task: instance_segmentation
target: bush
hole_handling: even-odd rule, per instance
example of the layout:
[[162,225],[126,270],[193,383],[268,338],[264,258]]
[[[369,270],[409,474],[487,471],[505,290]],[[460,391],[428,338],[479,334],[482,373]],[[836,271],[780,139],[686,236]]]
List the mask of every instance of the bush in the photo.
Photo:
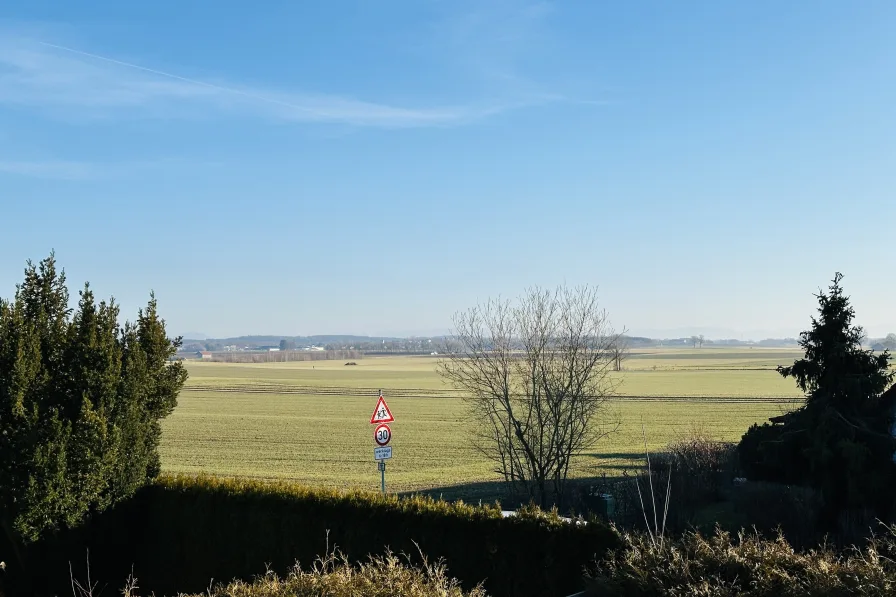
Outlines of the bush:
[[72,310],[64,273],[57,270],[53,255],[36,265],[29,262],[24,279],[9,302],[0,298],[0,561],[6,561],[9,574],[24,576],[29,566],[41,566],[41,561],[29,562],[25,555],[38,539],[78,526],[92,515],[129,499],[137,490],[157,476],[160,469],[158,446],[161,435],[160,421],[171,413],[188,374],[181,363],[169,362],[180,342],[169,339],[153,295],[134,323],[119,324],[119,307],[113,300],[97,302],[87,284],[81,292],[77,307]]
[[736,446],[731,443],[716,440],[704,432],[697,429],[673,442],[667,447],[658,460],[658,464],[671,464],[673,472],[677,472],[679,477],[684,477],[679,482],[686,481],[693,490],[699,491],[707,499],[720,499],[723,487],[734,477]]
[[820,494],[816,491],[806,487],[760,482],[748,482],[732,490],[732,503],[740,521],[767,535],[783,534],[790,543],[803,547],[814,545],[824,538],[818,529],[817,522],[823,503]]
[[284,579],[271,572],[253,582],[236,581],[227,585],[221,585],[194,597],[401,597],[405,596],[422,597],[486,597],[485,593],[479,586],[465,593],[460,587],[457,581],[448,577],[446,569],[443,564],[425,565],[419,568],[407,566],[398,558],[391,554],[374,558],[353,567],[347,558],[332,555],[315,563],[309,570],[303,570],[297,565]]
[[665,512],[667,488],[669,492],[669,502],[666,529],[673,532],[683,530],[694,524],[699,511],[726,498],[727,489],[733,479],[736,459],[734,445],[714,440],[700,428],[693,428],[666,447],[664,451],[650,456],[651,465],[649,473],[646,464],[632,475],[624,471],[621,479],[605,479],[599,484],[591,487],[591,491],[611,494],[615,502],[614,522],[620,527],[630,529],[644,529],[644,509],[652,529],[654,511],[651,502],[651,482],[653,487],[653,497],[660,526]]
[[746,477],[752,480],[789,484],[801,484],[807,482],[806,473],[809,467],[809,463],[800,444],[786,435],[787,430],[782,424],[764,423],[762,425],[754,424],[747,430],[737,448],[739,463]]
[[782,537],[775,541],[767,541],[754,534],[740,534],[735,538],[720,530],[708,538],[695,532],[687,532],[678,540],[665,540],[655,543],[645,534],[624,535],[625,548],[595,566],[589,576],[590,587],[587,594],[604,597],[677,597],[685,595],[699,595],[717,597],[820,597],[879,596],[896,594],[896,527],[888,527],[884,537],[872,540],[864,550],[854,549],[841,553],[825,548],[802,553],[796,552]]
[[[120,582],[132,569],[144,590],[162,594],[205,591],[211,580],[251,579],[269,569],[283,575],[298,561],[308,563],[335,546],[353,563],[386,552],[426,555],[444,562],[469,591],[483,580],[488,593],[499,596],[568,594],[582,589],[582,570],[593,559],[621,546],[617,533],[602,523],[575,525],[563,521],[555,513],[529,508],[516,517],[504,518],[497,506],[477,507],[420,497],[400,498],[373,493],[311,489],[294,484],[179,476],[162,478],[141,491],[102,533],[96,531],[81,542],[69,539],[64,549],[45,548],[45,553],[66,576],[54,587],[61,591],[67,578],[68,561],[84,562],[86,545],[117,560],[102,573],[107,582]],[[95,580],[101,573],[94,569]]]
[[665,501],[665,488],[669,486],[669,521],[674,529],[682,530],[692,523],[700,510],[723,499],[724,495],[734,476],[735,448],[733,444],[717,441],[699,430],[691,433],[670,444],[665,451],[652,459],[652,468],[654,472],[654,487],[662,489],[657,499]]

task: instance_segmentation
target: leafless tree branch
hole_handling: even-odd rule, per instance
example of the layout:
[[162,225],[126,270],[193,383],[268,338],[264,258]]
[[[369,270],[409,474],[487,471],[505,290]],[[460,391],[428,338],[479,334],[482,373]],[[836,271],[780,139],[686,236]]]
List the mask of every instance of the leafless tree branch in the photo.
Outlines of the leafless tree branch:
[[562,287],[552,291],[532,287],[513,306],[509,301],[495,300],[456,315],[451,345],[446,348],[438,370],[446,381],[466,394],[471,413],[480,423],[476,439],[479,450],[494,462],[497,470],[512,487],[522,486],[531,497],[546,506],[551,493],[562,502],[572,460],[615,429],[606,405],[620,381],[612,373],[619,369],[626,348],[623,337],[613,331],[605,311],[599,308],[596,289],[585,287],[573,289]]

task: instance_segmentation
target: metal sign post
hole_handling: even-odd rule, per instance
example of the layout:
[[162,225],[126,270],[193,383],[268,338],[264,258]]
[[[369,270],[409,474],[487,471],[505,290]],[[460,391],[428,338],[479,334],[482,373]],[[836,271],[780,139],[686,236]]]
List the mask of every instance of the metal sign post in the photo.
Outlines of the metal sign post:
[[376,407],[370,421],[371,424],[376,424],[377,426],[374,431],[374,439],[377,446],[374,450],[374,457],[378,464],[378,468],[381,474],[381,489],[384,496],[386,494],[385,477],[386,459],[392,459],[392,447],[388,445],[392,438],[392,433],[390,427],[386,424],[394,421],[394,418],[384,399],[382,390],[380,390]]

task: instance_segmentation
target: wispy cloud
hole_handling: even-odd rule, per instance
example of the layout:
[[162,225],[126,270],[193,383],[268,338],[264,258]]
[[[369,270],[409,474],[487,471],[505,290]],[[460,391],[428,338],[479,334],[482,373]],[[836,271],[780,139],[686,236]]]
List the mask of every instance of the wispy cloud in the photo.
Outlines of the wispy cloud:
[[186,77],[170,69],[163,70],[101,54],[39,40],[6,35],[0,41],[0,103],[43,110],[69,118],[105,118],[127,116],[178,118],[220,115],[271,118],[283,121],[329,123],[379,127],[429,127],[462,124],[510,109],[550,101],[544,96],[517,97],[508,101],[445,106],[405,107],[328,94],[252,88],[233,83]]

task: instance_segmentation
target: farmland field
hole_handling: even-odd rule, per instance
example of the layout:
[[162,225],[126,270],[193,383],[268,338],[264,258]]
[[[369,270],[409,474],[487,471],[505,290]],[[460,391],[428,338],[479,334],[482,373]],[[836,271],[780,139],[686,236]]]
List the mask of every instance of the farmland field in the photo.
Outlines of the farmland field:
[[[190,378],[174,413],[163,422],[162,458],[165,471],[294,480],[324,486],[378,488],[379,479],[372,453],[374,445],[369,420],[381,388],[397,421],[392,424],[394,455],[387,468],[388,489],[395,491],[419,490],[495,481],[488,462],[470,445],[471,433],[463,401],[453,389],[444,386],[435,369],[435,357],[380,357],[356,360],[358,366],[345,366],[343,361],[318,361],[264,364],[188,363]],[[749,425],[790,408],[800,395],[792,381],[783,379],[774,370],[775,366],[792,362],[800,354],[790,349],[640,349],[626,361],[618,396],[610,405],[621,425],[618,430],[577,461],[574,473],[578,476],[608,475],[630,466],[643,451],[642,422],[651,448],[656,450],[697,424],[719,439],[737,440]]]

